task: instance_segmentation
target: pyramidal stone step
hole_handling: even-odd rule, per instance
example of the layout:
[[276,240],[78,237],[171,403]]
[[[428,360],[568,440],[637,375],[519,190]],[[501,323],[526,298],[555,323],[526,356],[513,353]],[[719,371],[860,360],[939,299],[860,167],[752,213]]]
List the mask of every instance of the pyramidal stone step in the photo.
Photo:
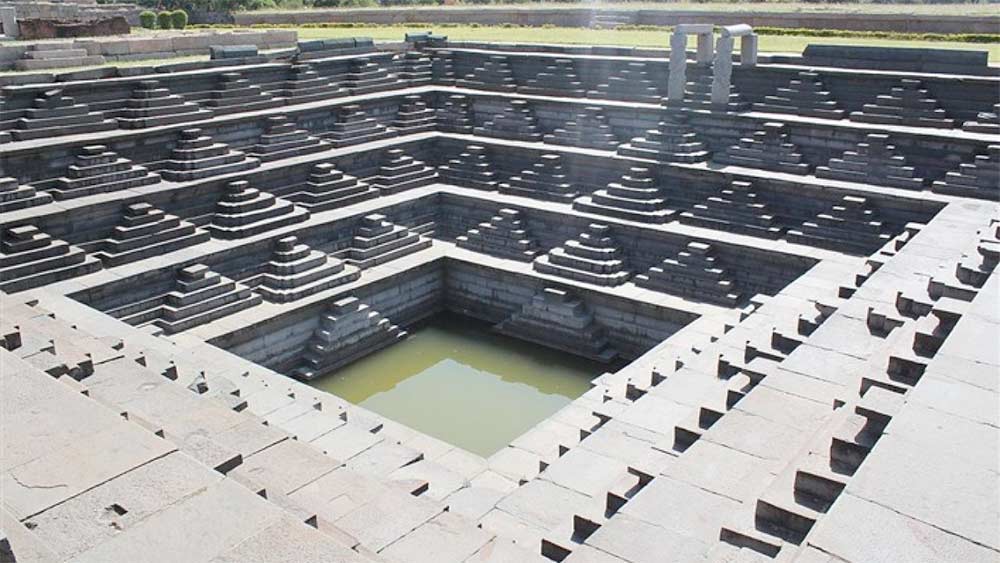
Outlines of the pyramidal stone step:
[[404,97],[398,109],[396,118],[392,123],[392,128],[402,135],[411,134],[434,130],[436,126],[436,112],[428,106],[419,95],[409,95]]
[[281,94],[288,104],[300,104],[346,96],[351,92],[328,77],[320,75],[310,64],[305,63],[301,64],[292,64],[289,77],[285,82]]
[[608,339],[607,330],[597,322],[585,303],[565,290],[549,287],[537,294],[519,310],[496,326],[495,330],[503,334],[605,363],[610,363],[618,357],[618,353],[613,349]]
[[365,356],[404,339],[407,333],[355,297],[347,297],[333,302],[322,316],[320,323],[304,351],[301,365],[292,372],[295,377],[305,380],[311,380],[333,372]]
[[572,59],[558,58],[550,61],[533,77],[526,80],[525,85],[517,89],[523,94],[567,97],[582,97],[586,96],[586,90],[579,78]]
[[615,150],[618,145],[618,141],[600,107],[596,106],[586,106],[561,128],[557,128],[550,134],[546,134],[543,138],[546,143],[604,150]]
[[892,237],[883,223],[877,210],[869,205],[866,198],[855,196],[845,196],[827,211],[819,214],[811,221],[803,222],[799,229],[789,229],[785,237],[791,242],[804,244],[865,255],[885,245]]
[[214,237],[225,239],[243,238],[307,220],[309,216],[308,211],[274,195],[252,188],[247,181],[234,181],[227,184],[225,191],[217,206],[208,229]]
[[295,122],[283,115],[269,117],[266,122],[265,129],[258,142],[249,152],[250,156],[263,162],[267,162],[311,154],[333,148],[330,144],[317,137],[310,135],[307,131],[297,128]]
[[461,248],[503,258],[529,262],[535,259],[539,252],[537,243],[524,224],[520,211],[508,208],[502,208],[489,221],[481,223],[464,234],[456,238],[456,245]]
[[180,137],[164,167],[161,173],[165,179],[177,182],[191,181],[220,175],[240,172],[260,167],[260,159],[246,156],[242,151],[231,150],[225,143],[214,142],[210,136],[204,135],[200,129],[187,129],[180,132]]
[[400,58],[399,65],[398,78],[409,86],[416,86],[430,84],[433,80],[433,74],[432,59],[427,53],[416,50],[409,50]]
[[915,168],[908,166],[904,157],[897,154],[895,146],[891,144],[887,134],[867,134],[864,142],[859,143],[855,150],[844,152],[841,158],[831,158],[827,166],[819,166],[816,170],[816,177],[888,186],[913,190],[923,190],[924,180],[916,175]]
[[628,281],[630,274],[626,269],[624,255],[610,234],[610,227],[602,224],[592,223],[578,238],[570,240],[535,259],[533,263],[533,269],[538,272],[601,286],[618,286]]
[[87,104],[77,102],[71,97],[63,95],[63,89],[52,89],[44,92],[35,99],[31,108],[25,110],[24,115],[16,121],[15,128],[11,133],[15,139],[20,141],[111,130],[118,127],[116,120],[105,118],[103,112],[91,111]]
[[359,202],[376,198],[380,195],[378,189],[364,182],[359,181],[356,177],[344,173],[329,163],[320,163],[313,167],[307,182],[290,193],[284,193],[282,197],[306,209],[311,213],[344,207]]
[[445,132],[468,134],[473,132],[472,107],[472,103],[468,96],[456,94],[447,97],[441,106],[436,110],[437,124],[438,129]]
[[486,147],[479,145],[469,145],[456,157],[451,159],[438,169],[443,181],[463,187],[491,191],[498,190],[498,177],[488,156]]
[[54,199],[51,195],[45,192],[40,192],[32,186],[19,184],[17,179],[9,177],[5,177],[0,174],[0,213],[22,209],[50,203]]
[[399,85],[398,77],[394,74],[390,74],[377,60],[365,57],[350,59],[348,72],[345,76],[343,84],[349,90],[352,95],[359,95],[392,89]]
[[533,164],[531,168],[524,170],[518,175],[510,177],[508,181],[499,185],[499,190],[503,193],[507,193],[527,197],[552,201],[570,202],[581,194],[579,190],[570,183],[562,164],[562,158],[560,154],[551,153],[539,155],[538,162]]
[[102,193],[131,189],[160,182],[160,176],[150,172],[144,167],[133,164],[130,160],[122,157],[102,145],[89,145],[83,147],[72,165],[69,166],[65,176],[58,178],[52,187],[47,190],[55,199],[62,200]]
[[0,239],[0,291],[12,293],[29,289],[91,273],[101,269],[101,263],[77,247],[49,236],[31,225],[5,228]]
[[130,129],[154,127],[209,119],[214,115],[211,111],[201,107],[196,103],[187,101],[181,96],[170,93],[169,89],[161,86],[157,80],[145,80],[140,82],[133,92],[131,98],[127,100],[125,108],[118,117],[118,123],[120,127]]
[[689,299],[733,307],[741,300],[742,295],[735,282],[721,264],[710,243],[691,242],[675,256],[664,260],[643,273],[635,276],[634,282],[637,286],[683,297]]
[[714,156],[713,160],[718,163],[804,175],[809,174],[810,166],[804,159],[797,146],[790,142],[785,124],[778,122],[766,122],[761,130],[755,131],[751,137],[742,138],[739,143]]
[[253,293],[249,287],[214,272],[201,263],[183,268],[179,271],[174,290],[166,294],[158,316],[152,323],[168,334],[175,334],[207,323],[257,305],[263,302],[261,296]]
[[376,175],[368,179],[368,183],[373,187],[379,190],[380,194],[385,195],[396,193],[423,186],[436,182],[438,178],[436,170],[423,162],[415,159],[402,149],[390,149],[386,154],[385,160]]
[[656,129],[646,131],[645,136],[633,138],[630,142],[618,146],[618,154],[622,156],[645,159],[660,162],[694,163],[709,160],[710,154],[706,145],[699,140],[694,132],[679,118],[660,121]]
[[473,131],[477,135],[513,140],[536,142],[541,141],[543,137],[538,128],[536,119],[528,101],[521,99],[515,99],[506,102],[501,112],[494,114],[493,118],[484,122],[481,127],[474,127]]
[[101,242],[99,251],[94,254],[105,267],[112,267],[142,259],[161,255],[207,241],[211,238],[208,232],[163,211],[145,202],[125,205],[125,210],[121,224],[115,227],[110,236]]
[[431,54],[432,60],[432,76],[435,83],[448,86],[455,85],[457,77],[454,62],[454,52],[446,49],[434,49]]
[[366,269],[413,253],[431,247],[431,241],[401,225],[397,225],[387,220],[385,216],[380,214],[373,214],[364,217],[352,240],[350,248],[346,252],[346,262],[362,269]]
[[495,90],[512,92],[517,89],[517,82],[510,67],[508,57],[504,55],[490,55],[481,66],[474,67],[471,73],[456,81],[456,85],[463,87],[478,89]]
[[683,99],[679,100],[663,99],[663,103],[669,107],[711,110],[723,109],[727,111],[740,111],[750,108],[750,104],[743,99],[734,84],[730,84],[730,92],[726,101],[722,104],[715,104],[712,100],[712,92],[714,69],[712,64],[697,65],[688,69]]
[[221,115],[262,110],[284,105],[285,101],[282,97],[276,97],[253,84],[238,72],[226,72],[219,75],[218,84],[215,90],[210,93],[210,98],[202,103],[211,109],[215,115]]
[[695,204],[678,215],[681,223],[772,239],[780,238],[782,232],[774,212],[770,210],[767,203],[754,191],[751,183],[743,181],[734,181],[729,185],[722,188],[715,194],[707,197],[703,202]]
[[659,103],[661,97],[656,85],[649,77],[646,62],[630,62],[623,66],[617,64],[607,78],[588,93],[590,97],[650,103]]
[[592,195],[579,197],[573,202],[573,208],[581,211],[647,223],[663,223],[669,221],[674,211],[667,208],[667,200],[662,194],[655,177],[649,168],[641,167],[632,167],[623,176],[619,182],[613,182],[604,189],[597,190]]
[[1000,158],[1000,144],[988,145],[986,154],[976,154],[971,162],[961,163],[956,170],[948,171],[942,179],[934,182],[932,186],[933,191],[937,192],[969,197],[983,198],[995,201],[1000,199]]
[[322,135],[336,148],[389,138],[396,135],[372,117],[368,117],[360,105],[350,104],[337,108],[337,120],[334,124],[332,130]]
[[269,301],[282,303],[294,301],[327,289],[357,280],[360,276],[360,271],[357,267],[345,264],[342,260],[331,257],[299,242],[296,236],[288,236],[278,240],[273,255],[260,279],[260,283],[255,290]]
[[919,79],[900,79],[898,85],[892,88],[889,93],[878,95],[872,103],[863,105],[861,110],[850,112],[850,119],[858,122],[926,127],[952,128],[956,126],[956,121],[948,117],[938,102],[928,91]]
[[786,87],[778,88],[775,94],[764,98],[764,102],[752,104],[755,111],[801,115],[820,118],[839,120],[845,118],[845,111],[839,107],[834,97],[824,84],[818,73],[807,71],[801,71],[791,79]]
[[962,128],[967,131],[981,133],[996,134],[1000,134],[1000,103],[993,105],[992,111],[978,112],[976,119],[964,122]]

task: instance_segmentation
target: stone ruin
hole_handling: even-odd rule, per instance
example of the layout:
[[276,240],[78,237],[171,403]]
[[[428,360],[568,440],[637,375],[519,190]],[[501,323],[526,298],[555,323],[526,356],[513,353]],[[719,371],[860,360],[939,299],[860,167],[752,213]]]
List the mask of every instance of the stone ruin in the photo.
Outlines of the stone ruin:
[[[668,52],[423,40],[391,52],[364,40],[307,43],[295,57],[161,68],[106,80],[76,73],[5,87],[0,127],[0,454],[0,561],[140,561],[155,553],[177,561],[427,561],[435,563],[505,561],[996,561],[998,479],[997,341],[1000,245],[1000,77],[851,67],[829,60],[758,55],[752,28],[677,25]],[[490,457],[480,457],[304,383],[400,341],[422,320],[444,310],[489,322],[498,332],[605,364],[588,391]],[[881,57],[902,62],[920,54],[883,48]]]

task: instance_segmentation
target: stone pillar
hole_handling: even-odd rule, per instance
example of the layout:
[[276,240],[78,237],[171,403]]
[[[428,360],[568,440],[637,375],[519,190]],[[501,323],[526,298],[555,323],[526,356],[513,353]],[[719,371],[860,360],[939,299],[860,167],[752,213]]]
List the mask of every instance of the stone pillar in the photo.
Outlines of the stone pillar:
[[706,64],[712,62],[713,58],[713,49],[712,45],[713,37],[712,33],[699,33],[697,36],[697,46],[696,63],[701,64]]
[[687,39],[687,35],[680,32],[674,32],[670,38],[670,52],[667,97],[668,102],[680,102],[683,100],[686,83],[686,73],[687,57],[686,53]]
[[722,36],[717,40],[715,57],[713,67],[713,77],[711,95],[711,100],[713,105],[724,106],[728,103],[731,90],[732,64],[733,38],[728,36]]
[[0,36],[5,36],[9,38],[17,38],[19,35],[19,31],[16,16],[16,12],[14,7],[0,7],[0,27],[2,27],[2,32]]
[[758,51],[758,35],[754,33],[741,37],[741,66],[752,67],[757,65]]

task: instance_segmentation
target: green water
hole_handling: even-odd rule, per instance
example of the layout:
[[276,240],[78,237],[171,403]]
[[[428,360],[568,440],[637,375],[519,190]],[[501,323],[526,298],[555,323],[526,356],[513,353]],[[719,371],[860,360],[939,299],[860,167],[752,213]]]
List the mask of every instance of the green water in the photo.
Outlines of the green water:
[[488,325],[460,316],[441,314],[411,332],[407,339],[373,354],[311,384],[398,422],[482,456],[489,456],[587,390],[590,380],[607,370],[604,365],[491,332]]

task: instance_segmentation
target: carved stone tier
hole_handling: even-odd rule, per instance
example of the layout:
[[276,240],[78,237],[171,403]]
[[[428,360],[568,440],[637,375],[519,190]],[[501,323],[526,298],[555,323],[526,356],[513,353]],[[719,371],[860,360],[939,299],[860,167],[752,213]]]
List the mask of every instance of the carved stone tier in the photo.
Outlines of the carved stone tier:
[[456,80],[456,85],[469,88],[508,91],[514,91],[517,87],[517,83],[509,64],[507,56],[503,55],[490,55],[481,66],[476,67],[468,74],[464,78]]
[[753,133],[751,137],[743,137],[739,143],[720,153],[714,155],[713,160],[719,163],[788,173],[805,175],[809,173],[810,167],[794,144],[790,142],[784,123],[768,122],[763,124],[763,129]]
[[432,54],[432,75],[435,82],[442,85],[454,85],[456,80],[456,73],[454,67],[454,54],[452,51],[443,49],[435,49]]
[[586,96],[586,90],[578,76],[572,59],[553,59],[545,65],[543,69],[536,73],[534,77],[527,79],[525,85],[518,88],[519,92],[526,94],[567,97],[582,97]]
[[287,116],[274,116],[267,119],[265,130],[257,144],[250,151],[251,156],[261,161],[266,162],[310,154],[330,149],[332,145],[318,138],[311,135],[305,130],[297,129],[295,122],[290,120]]
[[241,151],[232,150],[224,143],[214,142],[211,137],[202,134],[201,129],[188,129],[182,131],[179,139],[161,173],[165,179],[178,182],[189,181],[220,175],[246,171],[260,166],[260,159],[248,157]]
[[520,212],[514,209],[503,208],[487,222],[483,222],[455,239],[458,247],[504,258],[522,261],[531,261],[535,259],[538,253],[537,243],[528,231],[522,220]]
[[841,201],[826,212],[818,215],[815,219],[803,223],[799,229],[790,229],[785,236],[789,241],[838,250],[844,250],[860,254],[867,254],[880,247],[890,240],[892,236],[882,222],[876,209],[868,205],[866,198],[854,196],[844,196]]
[[604,189],[597,190],[591,196],[582,196],[574,201],[573,208],[581,211],[647,223],[663,223],[669,221],[674,211],[667,208],[667,200],[663,196],[650,169],[642,167],[632,167],[622,178],[620,182],[613,182]]
[[992,111],[978,113],[976,120],[963,122],[962,128],[967,131],[973,132],[993,134],[1000,134],[1000,103],[993,105]]
[[499,191],[532,198],[556,201],[569,202],[580,195],[580,191],[568,181],[568,177],[563,168],[562,157],[558,154],[542,154],[531,168],[523,170],[519,175],[512,176],[508,181],[499,185]]
[[599,224],[590,224],[587,230],[576,239],[572,239],[534,260],[533,269],[538,272],[602,286],[617,286],[627,282],[630,276],[625,267],[624,255],[610,235],[610,226]]
[[144,202],[125,206],[125,211],[121,224],[115,227],[110,236],[101,243],[100,250],[94,254],[107,268],[138,260],[164,254],[209,240],[210,236],[208,232],[150,205]]
[[225,239],[243,238],[307,220],[309,216],[308,211],[274,195],[251,188],[247,181],[235,181],[228,184],[222,197],[217,204],[216,211],[208,228],[214,237]]
[[149,172],[145,167],[139,166],[109,150],[104,145],[91,145],[83,147],[81,151],[75,158],[74,164],[70,165],[65,176],[57,179],[54,185],[47,190],[56,200],[62,200],[102,193],[131,189],[160,182],[160,176]]
[[555,129],[553,133],[544,135],[544,142],[551,144],[564,145],[605,150],[615,150],[619,143],[599,106],[586,106],[562,127]]
[[100,262],[77,247],[53,238],[30,225],[6,228],[0,240],[0,291],[11,293],[25,290],[91,273],[101,268]]
[[0,213],[42,205],[49,203],[53,200],[52,196],[45,192],[40,192],[30,185],[21,185],[15,178],[7,177],[0,177]]
[[356,360],[399,341],[406,336],[406,332],[354,297],[347,297],[332,303],[327,312],[323,314],[320,324],[305,349],[302,364],[292,373],[295,377],[306,380],[310,380],[332,373]]
[[449,95],[440,108],[436,110],[437,118],[437,125],[438,129],[444,132],[461,133],[465,134],[472,133],[473,129],[473,123],[471,113],[471,101],[466,95]]
[[666,259],[643,274],[635,275],[634,282],[637,286],[687,298],[731,307],[735,306],[742,298],[741,292],[714,254],[714,250],[709,243],[691,242],[674,257]]
[[405,97],[399,107],[396,118],[392,124],[392,128],[402,135],[435,130],[436,124],[436,115],[434,110],[429,108],[419,95],[410,95]]
[[898,86],[893,87],[889,93],[877,96],[874,102],[863,106],[861,111],[850,112],[850,120],[869,123],[952,128],[956,126],[955,120],[949,118],[938,102],[925,88],[922,82],[916,79],[901,79]]
[[183,97],[169,93],[169,89],[160,86],[159,82],[155,80],[143,80],[135,89],[118,119],[119,127],[133,129],[168,125],[212,118],[213,113],[193,102],[185,101]]
[[337,120],[331,131],[322,136],[327,139],[337,148],[345,146],[378,140],[391,137],[395,134],[390,131],[383,125],[373,118],[367,116],[361,106],[353,104],[338,107],[337,114]]
[[[719,107],[712,103],[713,68],[711,64],[693,66],[688,68],[683,100],[664,100],[667,106],[697,109],[711,109]],[[750,104],[744,100],[735,87],[735,85],[731,85],[728,100],[724,105],[724,109],[728,111],[741,111],[749,108]]]
[[284,104],[285,100],[262,90],[259,86],[253,84],[238,72],[228,72],[220,74],[217,88],[211,92],[210,98],[202,103],[211,108],[215,115],[220,115],[261,110],[277,107]]
[[775,94],[764,98],[764,102],[752,104],[755,111],[791,114],[838,120],[845,118],[845,111],[839,107],[833,96],[825,86],[817,73],[808,71],[801,71],[783,88],[778,88]]
[[380,214],[372,214],[363,218],[360,226],[351,242],[351,246],[346,253],[346,261],[363,269],[378,265],[427,248],[431,246],[431,240],[423,237],[402,226],[393,223],[387,220],[385,216]]
[[24,111],[24,115],[16,121],[15,128],[11,133],[15,140],[20,141],[111,130],[118,127],[116,120],[105,118],[103,112],[91,111],[88,104],[76,102],[73,97],[65,96],[60,88],[44,92],[35,99],[32,107]]
[[416,86],[430,84],[433,80],[432,60],[426,53],[420,51],[410,50],[403,55],[400,64],[400,68],[398,75],[399,80],[406,82],[410,86]]
[[374,187],[378,189],[381,194],[391,194],[426,185],[437,181],[438,177],[435,169],[429,166],[407,154],[403,149],[390,149],[386,154],[386,160],[381,166],[377,175],[367,180]]
[[923,189],[924,179],[917,177],[913,167],[908,166],[904,157],[896,154],[895,146],[889,143],[888,134],[868,134],[863,142],[853,151],[846,151],[841,158],[832,158],[827,166],[816,167],[816,177],[829,178],[848,181],[875,184],[915,190]]
[[689,163],[702,162],[709,159],[710,153],[702,142],[698,140],[696,134],[682,122],[674,121],[660,121],[656,129],[646,131],[645,136],[634,138],[629,142],[618,146],[618,155],[653,160],[659,162],[676,162]]
[[492,119],[485,121],[483,126],[474,128],[475,134],[512,140],[529,141],[542,141],[542,135],[538,128],[536,119],[527,100],[516,99],[507,102],[501,112],[493,115]]
[[350,59],[349,70],[345,77],[344,84],[353,95],[361,95],[396,88],[399,84],[398,76],[391,74],[378,61],[366,57]]
[[682,223],[743,234],[773,239],[780,237],[781,229],[777,223],[774,213],[770,211],[766,203],[754,192],[750,183],[742,181],[733,181],[730,185],[719,190],[718,194],[710,196],[702,202],[679,214],[679,219]]
[[957,169],[949,172],[940,180],[934,182],[932,186],[933,191],[971,197],[985,198],[994,201],[998,200],[1000,195],[1000,144],[988,145],[986,154],[976,155],[971,162],[961,163]]
[[250,288],[212,271],[205,265],[197,264],[181,269],[178,273],[175,289],[165,295],[159,316],[152,323],[168,334],[175,334],[262,303],[262,297],[252,292]]
[[659,103],[660,95],[655,83],[650,78],[644,62],[630,62],[622,66],[617,64],[604,81],[596,85],[595,89],[587,94],[592,97],[642,102],[647,103]]
[[321,163],[314,166],[306,183],[295,191],[281,195],[283,198],[293,202],[305,208],[312,213],[346,206],[366,200],[377,198],[379,194],[377,189],[364,182],[359,181],[356,177],[345,174],[330,163]]
[[498,186],[498,178],[488,157],[486,147],[479,145],[468,145],[457,157],[449,160],[447,164],[441,166],[439,170],[441,176],[444,181],[463,187],[492,191],[496,190]]
[[360,277],[360,270],[353,266],[347,265],[341,260],[312,249],[307,245],[299,243],[296,236],[288,236],[278,240],[272,258],[266,266],[266,270],[260,277],[260,284],[255,290],[270,302],[291,302],[326,289],[354,281]]
[[291,66],[289,79],[284,83],[284,88],[281,92],[289,104],[298,104],[327,99],[342,97],[349,94],[348,90],[341,85],[336,83],[328,77],[321,76],[310,64],[295,64]]

